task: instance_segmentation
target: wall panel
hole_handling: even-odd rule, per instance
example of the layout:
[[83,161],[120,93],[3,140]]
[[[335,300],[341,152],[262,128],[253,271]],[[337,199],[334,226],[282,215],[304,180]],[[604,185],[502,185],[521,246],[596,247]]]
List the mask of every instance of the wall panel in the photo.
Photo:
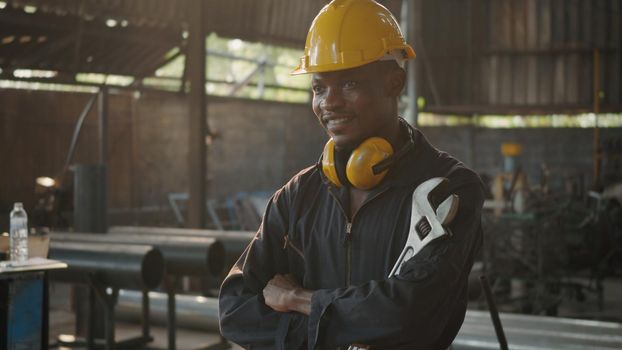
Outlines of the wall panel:
[[[460,2],[449,0],[420,0],[424,19],[417,43],[426,51],[418,64],[425,67],[425,74],[418,74],[418,91],[428,102],[428,111],[454,114],[513,113],[533,114],[587,112],[593,109],[593,89],[594,51],[599,50],[601,85],[605,97],[601,102],[601,111],[622,112],[622,71],[620,67],[622,47],[620,17],[621,0],[471,0]],[[436,11],[448,4],[465,12],[465,16],[451,18],[451,24],[444,20],[447,15]],[[462,79],[468,79],[469,85],[480,87],[469,94],[453,88],[462,85]],[[461,40],[472,46],[466,53],[458,49]],[[469,74],[458,74],[462,70],[471,70]],[[434,83],[437,91],[430,88]]]
[[[308,105],[292,104],[221,98],[210,98],[208,102],[209,126],[217,135],[208,151],[208,191],[210,198],[223,198],[242,191],[273,190],[281,186],[299,170],[316,162],[327,138]],[[188,100],[176,94],[156,95],[143,94],[139,99],[129,95],[111,95],[109,113],[109,206],[113,212],[159,208],[170,213],[168,193],[188,191]],[[68,150],[75,122],[91,95],[85,94],[14,90],[0,90],[0,161],[4,169],[0,173],[0,231],[8,229],[8,214],[14,201],[23,201],[28,211],[34,206],[35,178],[39,176],[56,176],[60,171]],[[97,115],[95,107],[86,119],[77,147],[73,163],[94,163],[98,161],[98,140]],[[163,222],[174,223],[171,216],[161,218]],[[67,173],[67,182],[71,183],[71,173]]]

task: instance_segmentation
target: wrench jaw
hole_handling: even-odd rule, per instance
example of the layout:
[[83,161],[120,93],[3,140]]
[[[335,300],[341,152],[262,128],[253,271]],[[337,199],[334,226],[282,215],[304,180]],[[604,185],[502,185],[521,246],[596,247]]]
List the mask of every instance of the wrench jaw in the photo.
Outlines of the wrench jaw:
[[[459,204],[459,197],[454,194],[450,194],[438,207],[436,211],[438,220],[440,221],[443,226],[447,226],[452,222],[456,215]],[[451,232],[448,233],[451,234]]]
[[389,278],[400,273],[403,264],[415,255],[430,242],[440,237],[447,235],[451,235],[451,231],[443,226],[450,224],[454,218],[458,210],[459,198],[456,194],[451,194],[434,209],[430,200],[430,193],[435,190],[439,186],[447,186],[448,179],[445,178],[438,177],[429,179],[418,186],[415,190],[413,194],[410,228],[406,244],[397,261],[390,273]]

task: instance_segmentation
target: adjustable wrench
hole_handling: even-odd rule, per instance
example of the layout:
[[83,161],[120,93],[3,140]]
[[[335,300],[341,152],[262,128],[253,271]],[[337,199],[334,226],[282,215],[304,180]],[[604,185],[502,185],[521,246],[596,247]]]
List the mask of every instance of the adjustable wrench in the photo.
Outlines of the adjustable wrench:
[[400,273],[402,266],[405,262],[415,255],[426,245],[433,240],[440,237],[452,233],[443,226],[449,224],[454,218],[457,212],[459,201],[459,197],[454,194],[450,194],[434,209],[434,194],[443,191],[443,186],[447,186],[449,180],[441,177],[436,177],[425,181],[418,186],[413,192],[412,203],[411,217],[409,233],[405,246],[389,275],[389,278]]

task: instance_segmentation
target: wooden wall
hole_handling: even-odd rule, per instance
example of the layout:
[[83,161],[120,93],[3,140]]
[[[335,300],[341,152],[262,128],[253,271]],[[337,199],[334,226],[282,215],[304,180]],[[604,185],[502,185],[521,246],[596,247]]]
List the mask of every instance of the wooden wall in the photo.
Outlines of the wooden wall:
[[[221,98],[209,98],[208,118],[211,130],[217,134],[208,150],[208,190],[210,198],[222,198],[242,191],[275,190],[300,169],[316,162],[326,138],[308,105]],[[109,205],[112,213],[130,211],[134,208],[164,208],[169,211],[168,193],[188,191],[188,172],[193,170],[188,158],[188,108],[186,98],[175,94],[144,94],[138,98],[128,94],[110,94],[108,163]],[[0,165],[0,231],[8,229],[8,214],[14,201],[23,201],[27,209],[34,207],[35,178],[39,176],[57,176],[66,157],[74,127],[79,115],[90,98],[89,94],[14,90],[0,90]],[[87,117],[78,143],[73,163],[98,163],[98,144],[97,107]],[[71,172],[66,182],[71,185]]]

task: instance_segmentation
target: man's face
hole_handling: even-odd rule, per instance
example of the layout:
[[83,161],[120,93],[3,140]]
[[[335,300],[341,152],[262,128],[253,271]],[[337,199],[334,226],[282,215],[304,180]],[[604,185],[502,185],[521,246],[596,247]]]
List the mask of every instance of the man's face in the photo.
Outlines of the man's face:
[[321,124],[329,135],[334,141],[337,149],[354,149],[364,140],[372,136],[378,136],[388,138],[392,126],[396,121],[396,97],[389,87],[389,80],[390,72],[387,68],[386,62],[375,62],[360,67],[333,72],[315,73],[312,78],[313,102],[313,109]]

